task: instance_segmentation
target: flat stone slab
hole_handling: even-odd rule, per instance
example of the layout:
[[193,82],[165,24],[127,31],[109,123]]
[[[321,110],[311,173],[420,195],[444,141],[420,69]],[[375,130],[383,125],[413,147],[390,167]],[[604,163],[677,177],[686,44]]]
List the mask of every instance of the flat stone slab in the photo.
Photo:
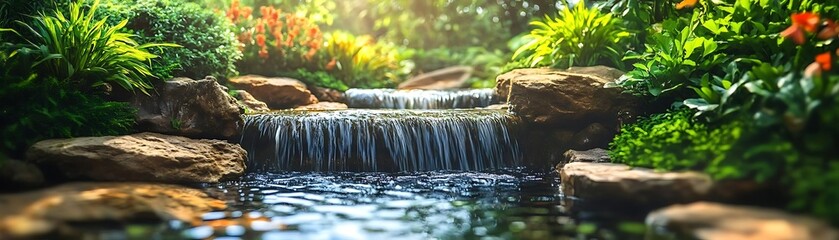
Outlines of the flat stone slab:
[[226,209],[226,202],[211,198],[199,190],[174,185],[139,183],[69,183],[59,186],[37,191],[16,194],[0,195],[0,239],[31,238],[50,233],[74,223],[119,222],[141,220],[177,220],[184,221],[188,224],[197,224],[201,222],[201,216],[207,212]]
[[587,202],[611,204],[617,204],[621,206],[652,207],[658,207],[674,203],[683,203],[705,199],[713,191],[714,183],[708,175],[696,172],[657,172],[651,169],[635,168],[621,164],[581,162],[573,162],[564,165],[560,171],[561,185],[565,195],[579,198]]
[[36,143],[27,151],[27,160],[47,169],[53,169],[71,179],[110,181],[136,181],[177,183],[216,182],[239,177],[244,173],[246,153],[240,146],[219,140],[196,139],[152,133],[140,133],[131,135],[47,140]]
[[675,205],[652,212],[646,217],[646,222],[650,230],[648,234],[664,239],[677,239],[692,238],[704,240],[832,240],[839,239],[839,233],[824,222],[811,218],[793,215],[777,210],[703,202],[686,205]]

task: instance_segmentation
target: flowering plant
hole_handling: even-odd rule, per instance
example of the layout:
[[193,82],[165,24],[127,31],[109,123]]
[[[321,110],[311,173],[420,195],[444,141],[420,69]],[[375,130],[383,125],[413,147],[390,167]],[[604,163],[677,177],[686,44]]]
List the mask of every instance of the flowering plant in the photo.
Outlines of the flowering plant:
[[244,54],[244,59],[238,64],[241,72],[269,75],[275,75],[285,72],[292,72],[302,68],[312,71],[320,69],[323,57],[319,53],[324,43],[323,35],[319,27],[307,18],[284,12],[271,6],[263,6],[259,8],[258,17],[254,13],[254,9],[240,4],[239,0],[234,0],[225,15],[236,25],[236,33],[241,44],[241,48]]

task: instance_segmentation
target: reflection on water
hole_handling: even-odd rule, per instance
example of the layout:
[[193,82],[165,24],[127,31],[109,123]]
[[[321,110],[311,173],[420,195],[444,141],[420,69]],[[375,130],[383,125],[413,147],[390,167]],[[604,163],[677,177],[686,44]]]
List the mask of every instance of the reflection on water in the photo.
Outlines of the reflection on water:
[[208,192],[233,204],[232,211],[212,213],[205,215],[205,226],[183,231],[188,236],[201,238],[212,235],[218,237],[305,239],[423,239],[497,238],[510,239],[551,239],[563,237],[576,238],[625,239],[630,236],[618,237],[619,232],[589,224],[582,224],[570,217],[563,205],[556,176],[552,174],[528,174],[517,171],[504,171],[493,173],[463,172],[437,172],[406,174],[368,173],[342,173],[336,174],[314,173],[252,174],[240,180],[206,187]]
[[644,226],[627,220],[641,220],[585,212],[572,214],[564,205],[556,174],[526,173],[519,170],[508,170],[492,173],[470,172],[382,173],[307,173],[251,174],[240,180],[203,186],[209,194],[227,201],[231,205],[230,210],[205,214],[203,222],[197,227],[182,222],[172,222],[157,226],[134,225],[122,230],[99,236],[127,236],[139,239],[169,239],[173,238],[212,239],[528,239],[640,239]]

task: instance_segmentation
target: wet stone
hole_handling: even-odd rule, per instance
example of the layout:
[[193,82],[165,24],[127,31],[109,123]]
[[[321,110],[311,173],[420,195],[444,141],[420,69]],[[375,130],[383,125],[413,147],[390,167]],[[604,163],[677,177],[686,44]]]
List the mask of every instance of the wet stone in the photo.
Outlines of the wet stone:
[[703,202],[686,205],[675,205],[652,212],[647,217],[646,222],[650,230],[648,231],[649,239],[681,239],[686,238],[708,240],[829,240],[839,239],[839,232],[824,222],[811,218],[789,214],[777,210]]
[[714,183],[710,177],[704,174],[696,172],[657,172],[651,169],[635,168],[622,164],[602,163],[573,162],[564,165],[560,171],[562,190],[567,196],[573,196],[582,200],[588,205],[605,206],[632,206],[640,209],[647,208],[653,208],[675,203],[685,203],[705,199],[712,192]]

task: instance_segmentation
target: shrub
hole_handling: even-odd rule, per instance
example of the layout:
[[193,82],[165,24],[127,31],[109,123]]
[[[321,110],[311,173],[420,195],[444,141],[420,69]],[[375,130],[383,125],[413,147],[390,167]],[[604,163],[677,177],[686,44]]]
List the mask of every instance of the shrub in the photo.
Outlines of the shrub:
[[513,55],[513,59],[523,58],[531,67],[540,66],[547,66],[559,68],[567,68],[573,66],[590,66],[600,64],[604,64],[619,68],[624,68],[621,58],[624,48],[624,42],[630,35],[624,28],[620,19],[615,18],[610,14],[605,14],[596,9],[586,7],[585,2],[580,2],[573,8],[565,8],[561,10],[557,18],[547,17],[541,21],[535,21],[530,24],[536,27],[526,37],[532,39],[528,43],[520,47]]
[[152,53],[161,56],[153,61],[154,75],[166,80],[172,77],[187,77],[197,79],[212,76],[222,80],[237,74],[235,64],[242,56],[236,37],[232,30],[233,26],[222,14],[195,4],[186,2],[182,0],[107,0],[97,13],[100,18],[108,18],[112,24],[118,19],[128,19],[126,27],[141,37],[140,42],[166,42],[181,45],[179,49],[150,49]]
[[25,150],[32,144],[43,139],[124,134],[133,129],[135,110],[126,103],[104,101],[100,98],[78,90],[76,85],[66,81],[61,81],[52,76],[37,74],[36,63],[45,59],[43,51],[21,48],[4,42],[0,54],[0,101],[5,102],[0,108],[0,125],[4,126],[0,131],[3,140],[0,146],[0,154],[6,154],[10,157],[22,157]]
[[370,36],[363,36],[357,37],[345,32],[333,32],[327,36],[327,42],[325,50],[326,57],[330,60],[324,67],[326,71],[344,82],[348,87],[355,88],[375,88],[394,87],[409,70],[404,71],[402,67],[402,58],[395,46],[381,43],[376,43]]
[[321,69],[319,65],[324,62],[318,53],[323,46],[323,36],[318,26],[313,23],[306,18],[296,16],[270,6],[264,6],[260,8],[258,13],[254,15],[252,7],[240,6],[238,1],[234,0],[227,12],[227,16],[236,26],[236,33],[239,40],[243,45],[244,59],[238,63],[238,68],[244,73],[277,76],[284,72],[294,72],[298,69],[305,69],[312,72]]
[[22,35],[28,44],[26,47],[39,51],[45,58],[36,64],[38,72],[45,76],[56,79],[62,83],[72,85],[76,89],[87,91],[93,88],[99,87],[107,83],[114,83],[130,91],[138,89],[144,92],[152,87],[149,81],[152,75],[146,62],[157,57],[145,50],[156,47],[176,46],[169,44],[147,44],[139,45],[132,39],[132,35],[120,32],[127,22],[124,20],[113,26],[108,26],[105,19],[96,22],[92,21],[94,13],[99,5],[99,0],[93,2],[91,9],[87,11],[83,11],[80,4],[70,4],[67,16],[60,10],[55,10],[52,15],[42,15],[34,19],[32,24],[19,22],[24,28],[30,30],[29,34]]
[[610,157],[614,161],[634,166],[647,167],[666,170],[679,170],[690,169],[708,172],[717,179],[730,178],[752,177],[755,173],[742,168],[738,168],[735,163],[729,162],[728,153],[735,145],[744,133],[744,124],[735,122],[714,128],[692,119],[693,112],[688,110],[680,110],[667,113],[654,115],[647,119],[643,119],[634,124],[624,126],[621,131],[610,145]]

